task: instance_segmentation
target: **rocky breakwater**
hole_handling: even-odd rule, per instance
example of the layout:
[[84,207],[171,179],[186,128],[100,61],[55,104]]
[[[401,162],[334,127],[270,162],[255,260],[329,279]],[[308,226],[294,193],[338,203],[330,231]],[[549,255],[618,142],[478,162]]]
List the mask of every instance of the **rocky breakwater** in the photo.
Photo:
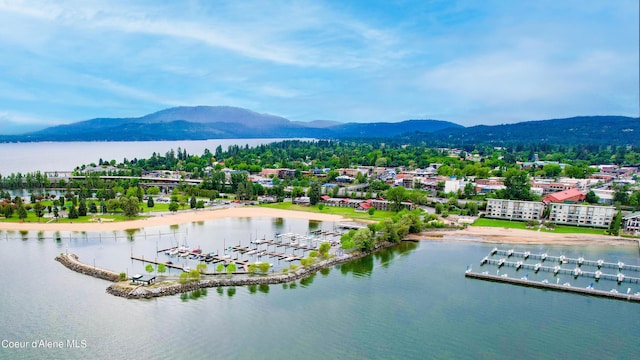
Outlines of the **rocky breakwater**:
[[78,260],[78,256],[74,254],[61,254],[54,259],[66,267],[76,272],[80,273],[94,277],[114,282],[119,281],[119,274],[114,272],[98,268],[82,263]]
[[109,294],[130,299],[141,299],[173,295],[192,291],[203,288],[231,286],[240,286],[266,284],[275,284],[288,283],[308,276],[323,269],[369,255],[381,248],[396,245],[391,243],[379,244],[373,251],[361,252],[355,252],[329,258],[305,267],[301,267],[294,271],[290,271],[286,273],[262,274],[249,275],[245,274],[239,275],[217,275],[208,278],[180,284],[178,280],[161,281],[155,284],[148,286],[133,286],[127,282],[120,282],[109,286],[106,290]]

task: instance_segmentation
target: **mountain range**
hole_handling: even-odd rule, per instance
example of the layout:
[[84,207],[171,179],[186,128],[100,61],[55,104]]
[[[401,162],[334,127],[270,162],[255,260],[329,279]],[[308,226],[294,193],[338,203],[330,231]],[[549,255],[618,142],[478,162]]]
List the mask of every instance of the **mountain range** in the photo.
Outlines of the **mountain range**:
[[382,138],[399,137],[453,145],[475,143],[546,142],[551,143],[582,142],[639,145],[640,123],[639,118],[616,116],[598,116],[523,122],[505,125],[464,127],[449,121],[435,120],[408,120],[400,122],[346,123],[323,120],[308,122],[291,121],[279,116],[257,113],[246,109],[224,106],[196,106],[171,108],[137,118],[98,118],[64,125],[60,125],[18,135],[0,135],[0,142],[73,141],[145,141],[168,140],[199,140],[229,138],[312,138],[333,139],[356,138]]

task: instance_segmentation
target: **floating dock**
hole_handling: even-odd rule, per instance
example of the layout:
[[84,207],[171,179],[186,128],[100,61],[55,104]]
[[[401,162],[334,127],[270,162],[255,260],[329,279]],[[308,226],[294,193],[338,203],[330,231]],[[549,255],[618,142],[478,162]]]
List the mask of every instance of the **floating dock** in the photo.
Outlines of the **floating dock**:
[[[602,290],[594,288],[594,282],[584,288],[580,286],[572,287],[567,281],[560,285],[559,275],[570,275],[576,280],[583,278],[593,278],[596,283],[602,280],[612,281],[618,285],[625,283],[640,284],[640,266],[624,264],[621,260],[616,263],[607,262],[602,259],[595,260],[587,260],[582,257],[576,258],[571,258],[564,255],[552,256],[545,253],[538,254],[527,251],[515,251],[511,249],[501,249],[495,248],[480,261],[480,265],[494,265],[497,270],[495,275],[485,271],[481,273],[473,272],[470,268],[464,273],[466,277],[531,287],[535,287],[568,292],[640,302],[640,291],[632,293],[631,288],[627,288],[626,294],[619,293],[615,287],[609,291]],[[501,267],[510,267],[515,268],[516,272],[522,269],[531,271],[535,274],[542,272],[551,272],[556,279],[556,284],[550,283],[547,279],[540,281],[529,279],[528,272],[523,278],[511,277],[507,274],[498,275]],[[573,268],[562,267],[567,264],[574,264]],[[618,269],[617,274],[605,269]],[[634,276],[625,275],[622,271],[629,273]]]

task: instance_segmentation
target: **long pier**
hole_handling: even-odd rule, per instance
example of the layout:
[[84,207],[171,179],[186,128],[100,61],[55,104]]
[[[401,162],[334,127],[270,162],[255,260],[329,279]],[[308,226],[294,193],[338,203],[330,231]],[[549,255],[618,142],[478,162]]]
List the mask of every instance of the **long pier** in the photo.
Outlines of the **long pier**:
[[603,297],[612,299],[623,300],[634,302],[640,302],[640,292],[624,294],[613,290],[608,292],[606,291],[594,289],[590,287],[584,288],[572,287],[567,284],[562,285],[558,284],[553,284],[546,282],[532,281],[525,278],[519,279],[506,276],[501,276],[484,273],[476,273],[469,270],[465,272],[465,277],[489,281],[505,283],[522,286],[540,288],[559,291],[575,293],[583,295]]

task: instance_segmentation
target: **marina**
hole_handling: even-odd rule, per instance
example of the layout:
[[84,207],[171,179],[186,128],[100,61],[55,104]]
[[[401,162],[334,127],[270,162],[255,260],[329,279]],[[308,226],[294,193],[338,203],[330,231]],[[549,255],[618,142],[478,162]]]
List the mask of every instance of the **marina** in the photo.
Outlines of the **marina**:
[[[236,264],[240,269],[234,273],[240,274],[248,273],[250,263],[261,263],[263,258],[268,258],[289,263],[302,260],[309,251],[317,251],[321,243],[326,242],[335,247],[340,243],[333,238],[341,236],[342,232],[319,229],[308,233],[307,235],[290,232],[286,233],[275,233],[273,239],[267,239],[266,236],[260,239],[250,240],[248,245],[241,243],[227,246],[225,240],[222,251],[214,251],[206,252],[199,248],[193,249],[186,245],[177,245],[156,250],[156,257],[150,257],[130,255],[131,260],[157,265],[162,264],[169,268],[187,272],[196,267],[191,265],[200,263],[211,264],[223,263],[225,267],[232,263]],[[222,272],[204,272],[203,275],[220,275]],[[159,260],[157,255],[169,257],[166,261]],[[275,265],[270,262],[271,267]]]
[[[493,266],[495,274],[489,271],[475,272],[469,266],[465,272],[465,277],[524,286],[541,288],[630,301],[640,302],[640,289],[628,287],[625,293],[621,293],[614,285],[631,284],[640,284],[640,266],[626,264],[621,261],[615,262],[607,262],[602,259],[590,260],[583,257],[571,257],[564,255],[550,255],[546,253],[533,253],[529,251],[515,251],[511,249],[502,249],[494,248],[480,262],[480,266]],[[521,276],[515,276],[514,272],[508,273],[503,270],[507,268],[513,268],[516,274],[520,271],[533,271],[533,273],[528,272]],[[567,275],[575,281],[573,285],[567,281],[561,281],[560,275]],[[556,281],[550,281],[542,275],[542,273],[551,273]],[[576,267],[570,268],[561,266],[572,263]],[[617,269],[616,273],[611,272],[604,269]],[[592,279],[596,282],[589,282],[587,286],[583,285]],[[606,286],[613,286],[610,290]]]

